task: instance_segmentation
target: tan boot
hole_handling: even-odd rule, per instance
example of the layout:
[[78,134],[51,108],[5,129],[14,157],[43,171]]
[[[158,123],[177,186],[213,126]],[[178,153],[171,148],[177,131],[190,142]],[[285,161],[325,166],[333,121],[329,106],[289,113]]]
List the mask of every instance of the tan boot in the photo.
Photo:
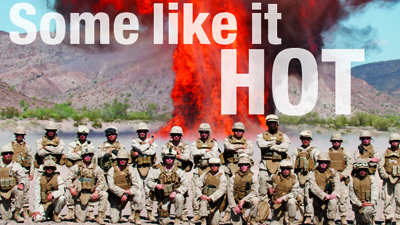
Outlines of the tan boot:
[[20,223],[24,222],[24,220],[20,215],[20,211],[21,209],[19,208],[15,208],[14,214],[14,218],[16,222]]
[[201,225],[207,225],[207,217],[202,217],[201,220]]
[[174,225],[180,225],[181,220],[179,219],[181,218],[175,218],[174,223]]
[[68,212],[66,216],[65,215],[63,219],[66,220],[74,220],[75,218],[75,216],[72,208],[68,208]]
[[258,224],[255,219],[256,218],[251,218],[249,224],[252,225],[258,225]]
[[181,218],[183,222],[188,222],[189,221],[187,217],[187,216],[186,212],[185,214],[182,214]]
[[219,221],[221,222],[229,222],[230,220],[230,212],[225,212],[224,218]]
[[311,217],[307,216],[308,217],[304,217],[304,224],[312,224]]
[[23,207],[23,216],[26,220],[27,219],[30,217],[29,212],[29,211],[28,207]]
[[335,225],[335,223],[333,219],[328,219],[328,225]]
[[57,213],[53,213],[53,221],[57,223],[60,223],[61,221]]
[[152,211],[147,211],[147,217],[150,222],[156,222],[157,221],[154,216],[153,217]]
[[396,221],[396,225],[400,225],[400,219],[397,219]]
[[130,215],[128,219],[128,221],[133,223],[135,218],[135,212],[136,211],[132,210]]
[[136,225],[141,225],[142,223],[141,222],[140,215],[140,211],[136,211],[135,214],[135,221],[134,221]]
[[95,221],[96,219],[94,215],[94,211],[90,211],[88,216],[88,220],[91,221]]
[[294,218],[289,218],[289,223],[287,224],[291,225],[295,225]]
[[105,216],[105,212],[98,212],[98,215],[96,219],[96,222],[101,225],[105,225],[106,224],[103,219]]
[[341,219],[341,224],[343,225],[347,225],[348,223],[347,224],[346,216],[342,216]]
[[197,214],[196,213],[190,222],[196,222],[200,220],[200,216]]

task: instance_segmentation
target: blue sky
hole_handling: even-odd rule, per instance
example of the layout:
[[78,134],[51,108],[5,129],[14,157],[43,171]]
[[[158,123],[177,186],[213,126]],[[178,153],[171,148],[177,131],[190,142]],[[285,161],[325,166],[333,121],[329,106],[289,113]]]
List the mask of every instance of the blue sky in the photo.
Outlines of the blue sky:
[[[352,13],[350,17],[340,23],[335,32],[329,32],[325,34],[325,48],[332,48],[336,49],[343,48],[363,48],[366,50],[365,63],[353,63],[353,66],[366,63],[396,59],[400,59],[400,25],[398,17],[400,14],[400,4],[390,5],[379,5],[382,3],[374,3],[369,5],[362,10],[355,13]],[[0,30],[8,31],[16,31],[25,32],[22,29],[12,24],[9,17],[9,11],[13,5],[24,1],[18,0],[3,0],[0,9]],[[24,12],[20,15],[36,24],[37,29],[39,29],[39,24],[41,19],[44,14],[51,11],[47,6],[47,0],[28,0],[24,2],[32,4],[36,10],[36,16],[27,16]],[[55,0],[50,0],[51,5]]]

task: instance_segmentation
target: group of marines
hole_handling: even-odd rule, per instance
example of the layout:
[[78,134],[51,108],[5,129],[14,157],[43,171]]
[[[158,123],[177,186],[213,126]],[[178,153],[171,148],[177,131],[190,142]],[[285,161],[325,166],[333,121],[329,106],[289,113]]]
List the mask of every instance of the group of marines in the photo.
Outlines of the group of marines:
[[[322,153],[311,145],[312,133],[306,129],[300,133],[301,146],[297,147],[290,158],[288,153],[290,142],[288,136],[279,130],[279,121],[277,115],[267,115],[266,120],[267,130],[257,136],[256,142],[262,153],[257,176],[250,170],[254,163],[250,158],[254,151],[252,142],[244,137],[245,127],[241,122],[233,123],[232,134],[223,141],[224,151],[220,151],[217,141],[211,137],[210,124],[202,123],[198,129],[200,137],[190,145],[184,142],[182,127],[173,126],[170,133],[171,139],[161,147],[162,163],[156,164],[157,145],[153,135],[149,136],[148,124],[138,123],[137,130],[138,137],[132,139],[130,152],[117,140],[118,130],[110,125],[105,131],[107,140],[98,147],[96,159],[94,145],[87,138],[90,129],[83,125],[77,127],[77,140],[69,144],[67,153],[63,155],[64,141],[58,137],[56,124],[51,121],[47,123],[45,136],[36,141],[36,154],[24,140],[26,132],[23,126],[15,127],[15,140],[1,147],[0,176],[0,213],[3,220],[15,219],[19,223],[25,219],[31,216],[35,222],[49,219],[60,223],[59,214],[66,204],[69,212],[63,219],[82,223],[88,220],[94,220],[99,224],[105,224],[105,213],[109,202],[111,224],[127,220],[120,213],[130,201],[131,214],[127,221],[141,224],[140,212],[144,206],[147,211],[147,217],[152,223],[157,221],[152,213],[153,201],[157,202],[158,223],[165,225],[169,223],[171,206],[174,205],[175,225],[188,221],[187,214],[187,200],[190,188],[194,216],[191,222],[199,222],[203,225],[223,222],[258,224],[266,223],[271,210],[272,224],[295,224],[296,211],[300,210],[302,216],[296,223],[333,225],[338,210],[342,225],[346,224],[348,197],[355,213],[355,224],[374,224],[379,193],[375,174],[377,169],[383,182],[383,192],[385,224],[391,224],[393,219],[400,225],[400,135],[396,133],[390,135],[388,148],[379,160],[377,148],[371,146],[371,134],[367,130],[360,133],[361,142],[354,154],[354,163],[349,152],[341,146],[343,140],[341,133],[333,133],[330,139],[332,145],[327,152]],[[35,176],[33,212],[29,211],[28,189]],[[65,181],[60,175],[60,165],[70,169]],[[94,215],[94,202],[99,202],[97,219]],[[190,181],[187,173],[191,171],[193,175]],[[224,171],[220,171],[221,165],[225,166]],[[35,167],[38,172],[34,177]]]

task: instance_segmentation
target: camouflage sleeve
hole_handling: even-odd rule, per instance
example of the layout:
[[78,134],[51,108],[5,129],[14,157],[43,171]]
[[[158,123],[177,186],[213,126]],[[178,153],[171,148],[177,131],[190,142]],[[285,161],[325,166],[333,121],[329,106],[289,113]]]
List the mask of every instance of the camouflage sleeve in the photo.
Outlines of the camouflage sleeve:
[[320,189],[315,180],[315,176],[313,172],[310,172],[310,174],[308,178],[307,182],[309,182],[309,186],[312,193],[322,201],[323,200],[324,200],[327,194],[322,190]]
[[236,207],[237,205],[234,199],[233,191],[234,185],[235,175],[233,175],[230,179],[228,185],[228,189],[227,193],[228,197],[229,207],[232,209]]
[[223,196],[226,191],[227,185],[227,179],[225,175],[226,174],[222,174],[220,178],[220,183],[217,191],[215,192],[210,196],[213,202],[215,202]]
[[57,154],[62,154],[62,153],[64,150],[65,144],[63,140],[61,138],[59,144],[59,145],[53,148],[55,149],[52,151],[52,153]]
[[177,173],[180,179],[181,184],[179,188],[176,190],[178,191],[183,195],[188,192],[189,186],[189,181],[187,180],[187,176],[186,172],[185,172],[182,170],[178,169]]
[[291,159],[294,166],[298,155],[298,151],[297,148],[295,148],[291,156]]
[[374,205],[376,205],[377,202],[379,197],[379,191],[377,183],[375,176],[370,176],[371,178],[371,203]]
[[294,198],[294,200],[297,196],[298,190],[300,186],[299,187],[299,182],[297,177],[298,176],[294,174],[295,178],[295,182],[290,192],[287,194],[283,196],[282,197],[286,203],[289,199]]
[[233,144],[230,143],[228,138],[227,138],[225,139],[224,140],[224,151],[236,151],[238,150],[240,146],[236,144],[237,145]]
[[350,175],[349,191],[350,200],[352,204],[358,206],[359,208],[362,204],[361,202],[356,195],[354,189],[353,183],[353,179]]
[[335,173],[333,181],[334,185],[334,189],[332,193],[332,194],[336,194],[334,195],[339,196],[340,190],[339,188],[340,184],[340,178],[339,173],[335,171]]
[[45,156],[49,154],[49,150],[48,152],[44,147],[43,149],[42,140],[41,138],[37,140],[36,143],[36,153],[40,156]]
[[26,143],[25,150],[26,150],[26,154],[29,156],[27,157],[31,157],[31,161],[32,159],[29,171],[29,176],[32,176],[33,178],[35,169],[34,164],[34,153],[29,145]]
[[104,143],[98,146],[98,148],[97,155],[99,159],[103,157],[106,153],[109,153],[105,150],[104,145]]
[[155,187],[158,183],[158,178],[160,174],[160,170],[158,169],[150,168],[150,170],[146,179],[145,178],[145,183],[148,188],[152,191],[155,191]]
[[[199,196],[199,198],[202,194],[203,196],[202,192],[205,185],[205,175],[208,173],[203,173],[199,178],[197,181],[197,182],[194,187],[195,190],[191,190],[196,193],[195,196]],[[198,200],[196,199],[192,200],[194,201]]]
[[206,158],[218,158],[219,156],[219,146],[216,140],[214,143],[214,145],[211,150],[210,152],[206,152],[205,155]]
[[158,147],[156,143],[154,141],[150,146],[144,153],[148,155],[155,155],[156,153],[157,147]]
[[283,139],[281,144],[272,146],[271,149],[274,150],[278,151],[279,152],[287,152],[289,149],[290,141],[289,137],[285,134],[283,134]]
[[259,187],[258,177],[255,175],[253,175],[252,178],[251,190],[250,193],[243,198],[244,202],[250,202],[252,198],[257,197],[258,193]]
[[114,179],[114,167],[111,167],[108,171],[107,175],[107,179],[109,187],[109,190],[113,193],[119,197],[123,197],[121,196],[123,195],[125,190],[124,190],[116,185],[115,186]]
[[314,165],[316,169],[317,166],[317,161],[320,154],[320,151],[316,148],[314,148],[311,152],[311,156],[314,161]]
[[66,188],[69,189],[72,187],[73,187],[73,179],[74,181],[77,177],[78,165],[75,165],[71,167],[66,179]]
[[76,142],[74,141],[75,142],[71,142],[68,147],[67,154],[66,154],[68,159],[74,160],[78,160],[81,159],[81,150],[78,151],[80,152],[75,152]]
[[192,155],[192,157],[201,156],[205,154],[206,153],[206,149],[198,149],[196,145],[196,141],[194,141],[191,145],[190,150],[192,151],[190,151]]
[[358,159],[360,159],[361,158],[358,148],[357,148],[354,153],[353,158],[355,163]]
[[96,170],[95,168],[94,173],[97,179],[97,186],[95,190],[98,191],[106,191],[108,190],[108,186],[106,181],[105,178],[103,170],[100,167],[96,166]]
[[252,156],[254,152],[253,147],[253,143],[249,140],[247,140],[247,148],[245,149],[241,149],[241,148],[237,151],[239,154],[243,154],[244,153],[248,155],[248,156]]
[[376,147],[372,147],[374,148],[374,157],[379,158],[379,153],[377,148]]
[[153,144],[151,145],[148,143],[149,139],[145,139],[147,140],[142,144],[137,141],[137,139],[133,138],[131,144],[131,148],[137,151],[139,154],[154,155],[156,152],[157,145],[153,142]]
[[40,204],[41,200],[41,198],[40,191],[41,193],[40,185],[41,173],[37,173],[36,182],[34,182],[34,203],[33,201],[34,212],[38,212],[41,211],[42,208]]
[[344,158],[346,165],[346,166],[343,172],[342,173],[343,177],[348,178],[351,174],[353,166],[352,157],[351,159],[351,155],[345,148],[344,150],[344,156],[345,154]]
[[28,184],[28,177],[21,165],[17,163],[13,162],[12,169],[16,175],[17,180],[18,184],[23,184],[24,186],[24,188],[29,189],[26,184]]
[[64,181],[60,175],[57,178],[58,186],[58,190],[52,191],[53,197],[55,199],[56,199],[65,194],[65,191],[66,185]]
[[130,164],[129,166],[129,170],[131,177],[132,185],[130,189],[131,194],[135,193],[136,191],[144,189],[143,188],[143,183],[140,181],[142,181],[140,177],[137,169],[133,169],[133,168]]
[[264,140],[263,135],[263,133],[259,134],[258,133],[256,140],[257,146],[261,149],[270,147],[274,145],[275,145],[276,141],[275,140],[269,141]]
[[382,180],[388,179],[390,175],[386,172],[384,165],[385,165],[385,154],[383,154],[380,159],[378,163],[378,171],[380,176]]
[[190,148],[189,145],[186,144],[182,151],[180,158],[180,160],[185,161],[189,161],[191,158],[190,152]]

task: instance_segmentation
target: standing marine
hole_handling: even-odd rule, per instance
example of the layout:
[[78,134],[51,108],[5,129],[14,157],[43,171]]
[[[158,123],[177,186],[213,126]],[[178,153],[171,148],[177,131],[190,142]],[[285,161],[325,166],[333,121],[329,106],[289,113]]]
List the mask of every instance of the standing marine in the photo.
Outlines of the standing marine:
[[[378,200],[379,192],[375,176],[369,174],[369,159],[358,159],[354,165],[354,169],[355,171],[354,176],[350,178],[349,188],[350,190],[350,201],[353,207],[352,207],[355,214],[355,225],[367,225],[374,224],[374,220],[376,212],[376,204]],[[391,220],[386,221],[386,225],[391,224]]]
[[188,190],[189,185],[186,172],[178,168],[175,162],[177,154],[177,152],[170,147],[168,150],[161,153],[163,163],[152,168],[146,180],[145,179],[146,184],[151,191],[151,195],[153,199],[158,201],[158,219],[160,224],[165,225],[169,224],[170,218],[170,213],[171,205],[174,204],[175,212],[175,218],[174,225],[180,225],[183,212],[185,197],[184,197]]
[[[87,148],[94,149],[94,145],[87,138],[89,131],[88,127],[84,125],[79,125],[76,132],[78,139],[70,143],[69,144],[67,152],[67,161],[65,165],[69,168],[77,164],[82,162],[82,150]],[[71,220],[75,219],[74,209],[75,205],[74,200],[71,195],[68,188],[65,192],[69,193],[67,201],[67,205],[68,211],[67,215],[62,219],[66,220]],[[95,220],[94,215],[94,208],[92,204],[89,207],[89,220]]]
[[35,167],[38,168],[48,159],[53,160],[56,164],[60,165],[64,165],[66,161],[66,156],[62,154],[64,147],[64,141],[57,136],[57,129],[56,125],[54,121],[49,121],[45,127],[46,132],[44,136],[36,141]]
[[133,167],[138,170],[143,186],[145,193],[145,200],[144,204],[147,211],[147,218],[152,222],[157,222],[152,213],[153,207],[153,202],[149,196],[150,190],[145,184],[145,180],[147,177],[149,171],[156,159],[156,153],[157,145],[154,141],[154,136],[148,137],[149,129],[147,123],[139,123],[137,126],[137,130],[138,138],[133,138],[131,144],[131,155],[133,163]]
[[[29,189],[28,182],[28,178],[26,173],[22,166],[18,163],[13,161],[14,150],[8,145],[2,146],[1,153],[2,157],[0,163],[0,203],[1,201],[0,209],[0,213],[3,220],[9,220],[13,218],[19,223],[24,222],[24,219],[20,216],[20,212],[24,202],[24,193],[27,192],[25,189]],[[13,212],[11,209],[13,201],[15,209]]]
[[29,199],[28,190],[30,186],[29,183],[33,179],[34,173],[34,165],[33,161],[34,157],[34,153],[32,152],[31,148],[24,140],[26,135],[26,131],[25,127],[21,126],[17,126],[14,133],[15,137],[15,140],[9,143],[2,147],[2,149],[13,149],[12,161],[17,163],[21,165],[25,172],[29,176],[29,180],[27,180],[26,187],[28,188],[24,188],[23,207],[23,215],[26,220],[29,216]]
[[[396,220],[396,225],[400,225],[400,161],[400,148],[399,150],[400,135],[396,133],[390,134],[389,141],[390,147],[386,149],[385,153],[381,158],[378,165],[378,171],[381,178],[383,182],[383,189],[382,198],[384,202],[384,206],[385,224],[392,224],[392,219]],[[375,183],[375,178],[373,176],[372,181],[373,179]]]
[[[232,129],[233,135],[229,135],[228,138],[224,139],[224,152],[220,156],[221,161],[225,166],[225,173],[228,181],[239,169],[239,154],[245,154],[249,157],[253,155],[254,151],[253,148],[253,144],[249,139],[244,138],[245,128],[244,124],[241,122],[237,122],[233,124]],[[224,218],[220,222],[226,222],[230,221],[231,216],[230,215],[230,211],[229,206],[225,212]],[[257,189],[258,187],[258,181],[257,183]]]
[[309,190],[305,190],[312,193],[313,197],[313,206],[316,211],[318,208],[318,213],[314,213],[314,224],[319,225],[327,224],[330,225],[335,225],[334,219],[336,218],[337,210],[337,197],[339,194],[339,187],[340,183],[339,174],[336,170],[330,167],[331,160],[328,153],[323,153],[318,156],[317,162],[317,168],[311,172],[309,177],[307,181],[309,184]]
[[118,151],[126,151],[124,145],[117,141],[117,137],[119,133],[116,127],[112,126],[110,126],[105,129],[105,135],[107,139],[107,140],[100,145],[98,147],[97,158],[98,156],[98,162],[99,166],[103,169],[106,177],[107,173],[107,172],[111,167],[116,165]]
[[[265,131],[257,136],[257,144],[261,151],[261,160],[259,166],[259,171],[258,176],[259,182],[260,208],[259,213],[260,218],[264,218],[267,219],[268,215],[268,210],[265,210],[269,204],[267,183],[271,183],[271,177],[278,172],[278,169],[281,161],[288,158],[287,152],[289,148],[290,142],[288,136],[279,130],[279,120],[278,116],[271,114],[266,117],[266,125],[268,126],[268,130]],[[265,221],[263,220],[257,222],[263,223]]]
[[194,163],[193,173],[193,177],[191,183],[191,188],[193,191],[193,205],[194,217],[191,222],[198,221],[200,219],[199,212],[200,202],[196,200],[201,196],[198,196],[199,192],[194,191],[201,175],[208,172],[210,169],[209,165],[209,161],[211,158],[215,158],[219,156],[219,149],[217,141],[211,137],[211,129],[210,125],[206,123],[202,123],[199,127],[198,131],[200,135],[200,138],[193,142],[191,146],[191,152]]
[[221,163],[219,158],[214,157],[209,159],[208,163],[210,170],[200,176],[195,186],[196,196],[200,196],[194,200],[200,202],[199,214],[201,218],[201,225],[206,225],[208,224],[215,225],[219,224],[220,216],[220,207],[223,199],[222,198],[226,192],[227,184],[227,179],[223,172],[219,172],[219,170]]
[[354,161],[358,160],[359,158],[363,159],[368,158],[369,160],[369,173],[375,175],[377,169],[377,165],[379,161],[379,156],[377,148],[374,147],[371,143],[372,138],[371,137],[371,133],[368,131],[362,131],[360,134],[359,139],[361,140],[361,144],[359,145],[357,150],[354,153]]
[[292,155],[292,161],[294,164],[294,170],[296,174],[299,181],[298,198],[300,201],[300,210],[303,216],[297,223],[312,224],[311,217],[314,215],[312,198],[310,198],[308,190],[308,185],[307,180],[311,171],[315,169],[316,163],[317,158],[320,153],[318,149],[310,144],[312,140],[312,135],[311,131],[307,130],[303,130],[300,134],[301,146],[297,147],[294,151]]
[[259,202],[258,193],[258,177],[251,172],[251,159],[245,154],[243,154],[239,157],[238,162],[239,170],[229,179],[228,188],[228,196],[229,206],[231,210],[231,222],[235,225],[243,224],[244,216],[246,209],[250,209],[249,218],[247,218],[247,222],[251,225],[257,225],[256,219],[258,208]]
[[340,181],[339,186],[337,189],[339,193],[338,198],[338,203],[339,215],[341,218],[341,225],[347,225],[347,219],[346,221],[347,213],[347,202],[349,195],[349,191],[348,184],[350,180],[351,172],[352,174],[353,165],[350,153],[344,148],[340,146],[343,141],[341,133],[332,133],[330,140],[332,144],[328,151],[331,161],[329,167],[335,169],[339,174]]
[[103,171],[97,164],[93,162],[94,152],[94,146],[88,145],[80,149],[82,160],[77,163],[70,169],[66,182],[67,188],[71,194],[72,199],[76,208],[76,220],[80,223],[84,223],[88,214],[92,213],[93,207],[90,203],[99,202],[98,212],[98,216],[96,220],[98,224],[104,225],[105,213],[107,208],[108,188]]

